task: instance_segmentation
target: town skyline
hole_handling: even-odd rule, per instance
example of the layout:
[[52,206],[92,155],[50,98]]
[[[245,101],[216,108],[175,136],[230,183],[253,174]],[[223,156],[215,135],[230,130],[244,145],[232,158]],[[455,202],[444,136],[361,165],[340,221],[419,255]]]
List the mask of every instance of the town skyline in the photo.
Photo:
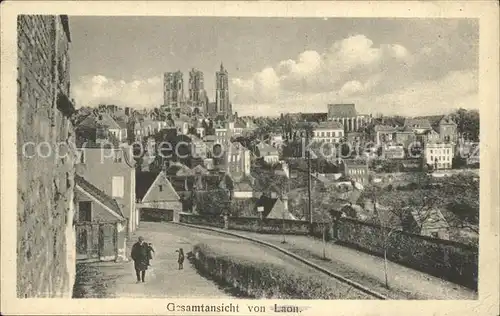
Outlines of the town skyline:
[[[478,23],[472,19],[383,19],[301,18],[297,19],[275,18],[160,17],[76,17],[72,18],[72,66],[73,94],[78,106],[95,106],[100,103],[108,103],[139,108],[160,106],[163,102],[162,77],[164,72],[182,71],[186,83],[190,69],[195,68],[204,73],[206,91],[211,103],[215,101],[215,74],[222,61],[229,73],[229,92],[234,111],[242,115],[275,116],[288,112],[316,112],[324,110],[329,103],[356,103],[362,113],[400,114],[409,116],[446,113],[458,108],[478,108]],[[125,28],[125,34],[113,35],[118,29],[122,34]],[[115,67],[118,62],[127,66]]]

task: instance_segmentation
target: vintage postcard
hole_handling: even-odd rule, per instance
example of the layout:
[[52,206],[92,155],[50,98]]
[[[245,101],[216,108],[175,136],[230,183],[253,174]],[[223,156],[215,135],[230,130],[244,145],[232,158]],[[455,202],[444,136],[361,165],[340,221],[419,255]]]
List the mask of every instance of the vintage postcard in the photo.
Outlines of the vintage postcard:
[[495,1],[459,2],[160,2],[111,2],[8,1],[1,4],[2,54],[2,216],[2,314],[277,315],[499,315],[498,191],[499,187],[498,25],[499,7]]

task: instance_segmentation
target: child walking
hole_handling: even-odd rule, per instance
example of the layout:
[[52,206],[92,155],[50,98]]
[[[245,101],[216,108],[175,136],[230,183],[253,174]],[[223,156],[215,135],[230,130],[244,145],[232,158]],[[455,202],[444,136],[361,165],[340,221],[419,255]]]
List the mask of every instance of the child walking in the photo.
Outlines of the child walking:
[[148,243],[147,248],[147,256],[148,266],[151,266],[150,260],[154,259],[153,258],[153,253],[155,252],[152,246],[152,243]]
[[179,270],[183,269],[184,255],[183,249],[181,248],[179,248],[179,249],[175,251],[178,252],[178,266],[179,264],[178,268]]

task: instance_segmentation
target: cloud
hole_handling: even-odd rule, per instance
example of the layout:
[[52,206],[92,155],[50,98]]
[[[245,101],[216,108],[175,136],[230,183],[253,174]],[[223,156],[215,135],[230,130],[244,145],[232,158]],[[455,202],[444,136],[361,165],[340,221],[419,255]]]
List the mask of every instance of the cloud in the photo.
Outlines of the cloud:
[[123,80],[118,80],[106,77],[102,75],[95,75],[93,76],[84,76],[76,79],[72,87],[72,95],[74,96],[77,106],[96,106],[100,103],[122,105],[136,107],[152,107],[157,106],[163,103],[162,86],[162,81],[161,77],[154,77],[141,80],[135,80],[127,82]]
[[[445,113],[461,107],[466,108],[477,108],[479,100],[478,95],[478,75],[477,70],[472,70],[453,71],[441,78],[433,80],[416,81],[403,87],[382,93],[371,90],[371,85],[375,85],[377,80],[373,78],[364,82],[356,81],[350,81],[344,84],[341,89],[318,93],[289,93],[275,103],[253,103],[249,106],[237,103],[235,107],[240,115],[278,115],[285,112],[317,112],[326,111],[326,104],[331,103],[354,102],[359,113],[377,113],[407,115],[427,115]],[[259,110],[257,114],[255,110],[258,106]]]
[[441,65],[445,55],[458,55],[447,42],[432,43],[413,52],[402,45],[397,43],[374,45],[372,40],[363,35],[355,35],[335,42],[324,52],[309,50],[298,55],[296,59],[290,59],[279,62],[273,67],[268,67],[248,78],[236,78],[232,80],[231,90],[235,98],[235,105],[244,111],[248,109],[247,104],[266,104],[265,109],[274,115],[278,114],[269,104],[274,102],[276,110],[285,108],[285,112],[301,111],[305,112],[326,111],[326,104],[338,102],[355,102],[368,113],[378,112],[417,115],[440,110],[447,111],[460,106],[469,108],[477,106],[477,71],[474,65],[461,64],[465,69],[457,67],[460,63],[455,61],[446,72]]
[[351,85],[361,81],[355,77],[366,76],[374,76],[392,67],[409,61],[410,52],[400,44],[391,44],[375,46],[372,41],[363,35],[356,35],[336,42],[325,52],[321,53],[311,50],[303,52],[295,59],[282,60],[273,68],[267,68],[257,73],[253,77],[248,79],[236,78],[232,81],[233,89],[238,96],[238,100],[243,102],[258,99],[261,91],[255,88],[264,81],[260,78],[266,73],[273,73],[273,84],[266,88],[266,94],[280,95],[279,90],[271,93],[270,89],[281,89],[286,91],[303,93],[310,92],[326,92],[341,88],[348,82],[352,81]]

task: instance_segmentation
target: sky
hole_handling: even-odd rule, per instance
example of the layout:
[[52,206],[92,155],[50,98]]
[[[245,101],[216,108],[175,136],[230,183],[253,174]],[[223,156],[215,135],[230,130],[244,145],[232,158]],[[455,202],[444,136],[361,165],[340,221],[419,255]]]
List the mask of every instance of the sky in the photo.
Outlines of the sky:
[[140,108],[158,106],[163,103],[162,80],[164,72],[181,70],[184,74],[185,94],[187,94],[188,71],[194,67],[204,72],[206,90],[211,102],[215,99],[215,73],[222,63],[229,73],[230,97],[234,110],[240,115],[277,115],[288,112],[326,112],[329,103],[355,103],[358,112],[365,114],[429,115],[446,113],[459,108],[478,109],[478,70],[479,34],[478,21],[473,19],[296,18],[176,17],[108,17],[70,16],[71,46],[71,76],[72,94],[78,106],[94,106],[104,103]]

